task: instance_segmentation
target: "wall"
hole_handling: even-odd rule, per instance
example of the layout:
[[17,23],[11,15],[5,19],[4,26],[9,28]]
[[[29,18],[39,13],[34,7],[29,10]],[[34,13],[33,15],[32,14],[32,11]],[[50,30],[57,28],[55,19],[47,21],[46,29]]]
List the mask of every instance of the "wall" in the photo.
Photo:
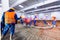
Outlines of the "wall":
[[[45,17],[46,17],[46,21],[47,20],[51,20],[52,15],[53,16],[56,16],[56,20],[60,20],[60,12],[58,11],[56,12],[46,13],[42,13],[38,14],[38,19],[41,20]],[[29,15],[27,14],[24,16],[28,17],[32,16],[30,17],[34,18],[34,15]],[[19,17],[24,14],[22,13],[17,13],[18,17]],[[48,16],[46,16],[46,15],[47,15]]]
[[51,17],[54,16],[56,16],[56,19],[59,20],[60,20],[60,12],[58,10],[57,12],[53,12],[51,13]]

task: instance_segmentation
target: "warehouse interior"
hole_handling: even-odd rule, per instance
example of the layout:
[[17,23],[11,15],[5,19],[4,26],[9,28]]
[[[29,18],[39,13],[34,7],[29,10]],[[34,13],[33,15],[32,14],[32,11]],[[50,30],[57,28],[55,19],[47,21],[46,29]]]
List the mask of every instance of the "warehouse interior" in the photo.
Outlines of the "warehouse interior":
[[[60,8],[60,0],[0,0],[0,31],[1,31],[1,21],[3,20],[1,19],[4,12],[10,9],[10,8],[14,8],[15,9],[15,12],[16,13],[18,18],[20,18],[20,16],[23,16],[29,18],[32,17],[33,20],[36,13],[37,14],[37,17],[38,19],[37,20],[36,26],[34,26],[33,22],[31,28],[25,28],[24,26],[25,26],[25,24],[22,25],[22,24],[20,24],[20,20],[18,20],[17,24],[15,25],[15,34],[14,34],[13,40],[60,40],[60,34],[59,33],[60,33],[60,9],[59,9]],[[52,26],[52,16],[55,16],[56,17],[56,27],[53,28],[53,27],[51,27]],[[10,36],[9,36],[9,33],[7,33],[6,37],[4,38],[4,40],[11,40],[9,39]],[[46,20],[47,23],[48,23],[48,25],[46,25],[44,24],[43,20]],[[0,38],[1,38],[1,32],[0,32]],[[46,18],[45,17],[46,17]],[[45,18],[45,19],[44,19]]]

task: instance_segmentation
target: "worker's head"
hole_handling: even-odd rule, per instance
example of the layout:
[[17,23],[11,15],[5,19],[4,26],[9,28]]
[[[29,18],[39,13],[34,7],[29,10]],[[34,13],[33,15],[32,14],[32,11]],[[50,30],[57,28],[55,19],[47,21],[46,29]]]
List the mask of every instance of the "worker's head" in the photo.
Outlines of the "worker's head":
[[23,15],[20,17],[25,18],[25,16]]
[[22,18],[22,16],[19,17]]
[[57,18],[54,16],[52,16],[52,20],[55,20]]
[[12,8],[8,10],[9,12],[16,11],[14,10],[16,9]]

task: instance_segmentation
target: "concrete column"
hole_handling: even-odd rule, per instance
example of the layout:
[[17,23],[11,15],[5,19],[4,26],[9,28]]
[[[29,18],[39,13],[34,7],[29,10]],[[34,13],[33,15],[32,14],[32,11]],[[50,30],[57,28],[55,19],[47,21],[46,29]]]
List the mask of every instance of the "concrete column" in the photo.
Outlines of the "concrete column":
[[1,14],[0,18],[0,22],[1,22],[1,18],[3,13],[4,12],[8,10],[9,10],[9,0],[1,0],[1,4],[3,5],[1,5],[0,16]]
[[9,8],[9,0],[1,0],[2,4],[2,11],[4,12],[8,10]]
[[[1,14],[0,19],[2,16],[3,12],[7,11],[8,9],[9,11],[9,0],[1,0],[2,8],[1,6],[1,10],[0,13],[1,11],[0,16]],[[1,40],[1,29],[0,31],[0,40]],[[1,18],[0,21],[1,23]]]
[[2,4],[0,8],[1,9],[0,12],[0,21],[1,23],[1,19],[3,12],[7,11],[9,8],[9,0],[1,0],[1,4]]

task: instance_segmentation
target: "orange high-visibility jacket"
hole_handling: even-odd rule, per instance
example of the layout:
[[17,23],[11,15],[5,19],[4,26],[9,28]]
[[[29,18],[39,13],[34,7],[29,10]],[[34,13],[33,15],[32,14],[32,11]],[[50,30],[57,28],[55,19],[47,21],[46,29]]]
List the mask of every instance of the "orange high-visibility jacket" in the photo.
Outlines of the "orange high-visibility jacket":
[[15,17],[14,19],[15,12],[5,12],[5,23],[11,24],[9,23],[15,23]]
[[28,23],[30,22],[30,19],[26,18],[25,17],[25,22]]
[[27,23],[31,22],[30,21],[30,19],[27,19]]

